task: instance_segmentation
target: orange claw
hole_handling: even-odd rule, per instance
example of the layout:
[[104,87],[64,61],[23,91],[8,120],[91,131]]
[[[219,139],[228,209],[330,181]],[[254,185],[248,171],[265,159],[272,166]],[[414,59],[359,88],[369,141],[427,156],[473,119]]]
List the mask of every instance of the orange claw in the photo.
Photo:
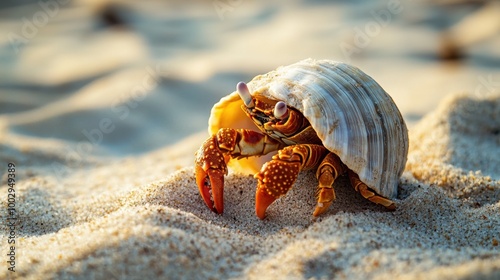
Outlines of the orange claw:
[[[296,158],[292,156],[288,159],[286,152],[292,149],[288,147],[278,153],[280,154],[273,156],[272,160],[264,164],[260,172],[255,175],[258,180],[258,184],[256,194],[256,215],[261,219],[265,219],[265,213],[270,204],[280,197],[286,194],[295,181],[300,170],[300,162],[294,161]],[[282,160],[286,157],[288,161]]]
[[256,193],[256,201],[255,205],[256,205],[255,211],[256,209],[256,214],[260,219],[264,219],[267,208],[278,198],[274,196],[269,194],[262,188],[258,187]]
[[202,197],[207,206],[213,211],[219,214],[223,214],[223,200],[224,176],[227,172],[226,161],[223,154],[218,147],[215,137],[210,137],[199,149],[196,154],[195,166],[196,182]]
[[213,211],[219,214],[223,214],[223,202],[224,176],[224,172],[220,170],[209,169],[205,172],[201,166],[197,165],[196,168],[196,181],[201,195],[204,201],[209,208]]

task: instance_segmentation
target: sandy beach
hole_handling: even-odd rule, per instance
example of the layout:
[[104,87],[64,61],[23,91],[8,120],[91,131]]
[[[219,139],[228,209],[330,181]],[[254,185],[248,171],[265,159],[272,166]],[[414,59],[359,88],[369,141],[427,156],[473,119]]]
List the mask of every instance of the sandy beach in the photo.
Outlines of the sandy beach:
[[[8,1],[0,7],[1,44],[0,55],[0,174],[1,182],[0,279],[500,279],[500,27],[497,21],[500,9],[496,2],[440,1],[434,4],[411,1],[367,1],[331,3],[324,1],[279,1],[268,4],[245,1],[200,1],[190,6],[180,1],[51,1]],[[236,83],[309,57],[349,62],[369,74],[393,97],[409,128],[410,147],[406,167],[398,187],[397,211],[391,212],[362,198],[342,177],[334,185],[338,197],[328,212],[314,219],[316,181],[314,171],[302,172],[288,194],[271,205],[264,220],[257,219],[254,212],[256,179],[230,170],[225,179],[223,216],[208,210],[199,194],[194,175],[194,153],[208,136],[207,125],[211,107],[221,98],[234,90]]]

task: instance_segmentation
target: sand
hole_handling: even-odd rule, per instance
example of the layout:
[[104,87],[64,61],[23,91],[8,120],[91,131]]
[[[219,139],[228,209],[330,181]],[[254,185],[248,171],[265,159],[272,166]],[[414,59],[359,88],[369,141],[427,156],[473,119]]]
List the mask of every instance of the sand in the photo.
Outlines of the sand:
[[[402,0],[402,9],[351,58],[341,51],[340,44],[355,44],[357,32],[377,22],[373,15],[387,10],[387,3],[370,1],[332,5],[321,2],[285,1],[267,5],[246,1],[232,1],[231,9],[221,15],[208,1],[200,2],[196,9],[180,1],[90,1],[58,2],[58,12],[31,37],[12,47],[11,34],[23,35],[23,17],[30,21],[41,8],[36,0],[22,5],[4,4],[13,7],[0,9],[0,27],[7,32],[0,40],[0,194],[1,202],[0,279],[409,279],[500,279],[500,95],[498,81],[499,34],[482,33],[469,40],[463,39],[452,49],[466,58],[456,61],[440,61],[440,31],[450,28],[451,35],[496,17],[495,4],[464,21],[459,15],[476,8],[449,4],[425,5]],[[203,202],[194,181],[194,153],[208,136],[206,129],[209,111],[216,101],[233,90],[237,82],[308,57],[350,61],[375,78],[395,100],[409,126],[410,148],[406,169],[400,181],[396,212],[390,212],[360,197],[342,177],[335,184],[337,199],[326,214],[313,219],[315,184],[314,172],[301,173],[292,191],[269,207],[265,220],[259,220],[254,213],[256,179],[230,171],[225,182],[225,212],[221,216],[210,211]],[[9,189],[15,190],[15,205],[8,203]],[[15,174],[16,184],[8,187],[9,174]],[[9,217],[17,217],[11,234]],[[12,250],[15,254],[14,264],[8,263]],[[8,171],[8,163],[15,163],[15,171]]]
[[[295,188],[269,208],[267,219],[259,220],[253,213],[255,181],[252,177],[231,173],[226,178],[224,215],[214,214],[203,204],[194,181],[192,166],[177,168],[192,160],[192,151],[207,135],[198,134],[186,139],[182,144],[142,156],[111,161],[105,164],[89,164],[84,168],[73,172],[59,182],[19,163],[33,159],[30,154],[17,155],[12,151],[3,151],[1,157],[18,161],[18,177],[27,177],[16,185],[19,236],[16,241],[17,251],[16,276],[29,279],[66,278],[159,278],[184,279],[201,278],[286,279],[331,279],[384,279],[396,277],[400,279],[494,279],[500,277],[500,229],[499,200],[500,188],[498,131],[500,100],[498,96],[479,100],[457,95],[448,98],[432,113],[419,123],[413,132],[407,170],[401,180],[397,211],[389,212],[365,200],[347,185],[345,178],[336,183],[337,201],[326,215],[313,219],[311,214],[314,208],[314,172],[300,174]],[[487,163],[481,160],[484,149],[491,151]],[[4,268],[2,278],[10,273]],[[7,251],[5,240],[1,252]],[[484,114],[471,114],[478,110]]]

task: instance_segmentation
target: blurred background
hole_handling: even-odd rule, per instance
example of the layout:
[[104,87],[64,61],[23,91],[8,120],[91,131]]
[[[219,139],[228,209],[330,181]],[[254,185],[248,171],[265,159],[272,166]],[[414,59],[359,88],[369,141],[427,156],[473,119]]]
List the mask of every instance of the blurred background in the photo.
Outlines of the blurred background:
[[450,93],[467,92],[472,95],[486,95],[500,88],[500,5],[499,1],[473,0],[407,1],[390,0],[374,1],[256,1],[242,0],[180,1],[17,0],[0,2],[0,126],[1,148],[22,150],[22,143],[36,141],[42,147],[55,147],[59,144],[68,145],[82,153],[98,155],[125,156],[146,153],[177,143],[189,136],[206,130],[210,109],[219,99],[233,91],[238,81],[250,81],[254,76],[309,57],[344,61],[356,65],[377,80],[395,100],[411,128],[424,115],[435,108],[441,99]]

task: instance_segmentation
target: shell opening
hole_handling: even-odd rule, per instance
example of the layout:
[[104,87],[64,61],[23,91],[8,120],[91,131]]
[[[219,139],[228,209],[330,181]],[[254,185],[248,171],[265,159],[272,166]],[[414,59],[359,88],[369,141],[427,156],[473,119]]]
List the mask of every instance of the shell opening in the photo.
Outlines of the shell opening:
[[281,119],[286,119],[288,116],[288,108],[286,104],[282,101],[280,101],[276,103],[274,110],[274,116],[278,119],[283,120]]
[[236,89],[237,91],[244,103],[247,108],[253,108],[255,105],[253,101],[252,95],[251,95],[247,85],[243,82],[239,82],[236,87]]

